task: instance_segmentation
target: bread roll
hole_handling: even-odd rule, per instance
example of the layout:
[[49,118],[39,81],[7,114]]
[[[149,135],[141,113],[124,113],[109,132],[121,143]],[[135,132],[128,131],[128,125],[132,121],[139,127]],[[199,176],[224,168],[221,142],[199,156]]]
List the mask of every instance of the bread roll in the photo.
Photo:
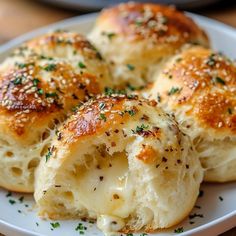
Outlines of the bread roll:
[[35,199],[38,206],[40,215],[54,219],[77,217],[91,219],[97,219],[98,226],[104,233],[122,232],[126,233],[143,229],[147,232],[160,228],[170,227],[179,222],[188,215],[192,208],[198,195],[200,182],[202,181],[203,172],[200,163],[193,150],[188,137],[180,131],[176,122],[159,108],[154,101],[140,100],[136,97],[129,98],[124,95],[114,95],[110,97],[98,97],[81,106],[78,112],[74,115],[59,128],[58,136],[54,138],[46,158],[42,159],[36,173],[36,180]]
[[217,53],[199,46],[191,47],[178,55],[172,58],[167,64],[162,73],[158,72],[155,77],[156,81],[151,91],[151,97],[159,100],[161,106],[168,111],[172,111],[176,116],[176,118],[183,128],[185,133],[189,134],[200,156],[202,165],[205,170],[205,181],[222,182],[236,180],[236,90],[236,67],[231,60]]
[[205,33],[194,22],[194,21],[181,12],[177,11],[172,7],[163,6],[155,4],[146,4],[130,2],[107,9],[103,10],[98,18],[92,31],[89,35],[90,39],[101,52],[110,65],[113,73],[114,81],[115,85],[125,85],[129,83],[134,86],[139,87],[153,81],[153,69],[156,69],[158,64],[161,67],[162,62],[171,55],[181,48],[181,46],[187,43],[193,43],[208,46],[208,39]]
[[[66,114],[81,102],[96,94],[101,93],[105,86],[109,86],[109,73],[105,63],[86,39],[82,36],[71,33],[52,33],[26,43],[14,52],[12,57],[10,57],[1,65],[0,82],[0,186],[13,191],[24,192],[32,192],[34,188],[34,169],[38,164],[42,156],[44,156],[49,144],[51,135],[55,133],[55,125],[65,119]],[[63,41],[56,41],[59,39]]]

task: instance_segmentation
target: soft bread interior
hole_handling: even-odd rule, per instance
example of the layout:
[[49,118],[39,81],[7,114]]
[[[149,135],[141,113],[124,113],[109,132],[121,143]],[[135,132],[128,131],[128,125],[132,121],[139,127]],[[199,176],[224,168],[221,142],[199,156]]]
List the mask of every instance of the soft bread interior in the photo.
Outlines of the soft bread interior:
[[[54,219],[76,217],[97,219],[99,228],[105,232],[121,231],[125,232],[136,231],[140,229],[150,230],[169,227],[177,223],[187,216],[194,204],[197,197],[202,176],[202,170],[198,159],[192,149],[188,138],[171,126],[171,119],[159,114],[160,127],[165,131],[161,139],[161,143],[157,140],[134,135],[131,130],[135,128],[137,124],[136,118],[128,120],[124,127],[115,124],[115,128],[120,131],[109,135],[105,133],[84,137],[68,147],[53,141],[56,153],[46,164],[43,159],[37,172],[35,198],[39,207],[40,215]],[[153,116],[153,112],[144,107],[143,111],[150,118],[150,122],[154,122],[158,116]],[[125,138],[123,132],[127,134]]]

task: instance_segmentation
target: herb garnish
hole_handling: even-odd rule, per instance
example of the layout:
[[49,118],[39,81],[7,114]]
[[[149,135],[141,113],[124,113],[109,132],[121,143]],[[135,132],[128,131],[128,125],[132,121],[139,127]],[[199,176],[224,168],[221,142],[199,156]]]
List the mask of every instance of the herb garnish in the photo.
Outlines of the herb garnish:
[[54,228],[59,228],[60,227],[60,223],[58,222],[52,223],[54,222],[50,223],[53,228],[56,229]]
[[215,77],[214,79],[213,77],[213,82],[214,82],[221,83],[219,84],[225,85],[225,81],[223,79],[219,77]]
[[42,95],[44,93],[43,89],[39,88],[41,89],[37,89],[39,90],[37,91],[39,95]]
[[224,200],[222,196],[219,196],[219,200],[222,201]]
[[203,214],[199,214],[195,213],[194,214],[190,214],[189,217],[189,219],[193,219],[197,217],[203,218],[204,217]]
[[49,72],[50,71],[54,71],[56,68],[56,64],[48,64],[48,65],[44,67],[44,70]]
[[22,77],[15,77],[17,78],[13,81],[14,85],[17,85],[22,84]]
[[50,93],[47,93],[45,94],[46,98],[53,97],[57,97],[58,99],[58,94],[54,92]]
[[121,94],[126,95],[126,91],[124,90],[117,90],[107,87],[106,86],[104,92],[106,96],[110,96],[114,94]]
[[231,108],[228,108],[228,112],[231,116],[233,113]]
[[143,123],[141,126],[137,126],[135,132],[138,133],[144,131],[144,130],[149,128],[149,127],[147,124],[146,127]]
[[86,66],[83,62],[79,62],[78,65],[81,69],[87,68],[86,67]]
[[206,64],[212,67],[213,66],[217,63],[216,62],[214,58],[215,56],[215,54],[211,54],[207,60]]
[[49,160],[52,155],[52,152],[50,148],[49,147],[48,152],[46,155],[46,162]]
[[106,105],[104,104],[106,103],[100,103],[99,105],[99,109],[102,110],[104,109]]
[[169,96],[175,94],[175,93],[179,93],[182,89],[183,88],[173,87],[172,87],[168,93]]
[[22,196],[18,199],[20,203],[23,203],[24,200],[24,196]]
[[110,41],[116,34],[112,32],[106,32],[108,33],[104,32],[103,31],[103,35],[106,35],[107,36]]
[[176,229],[175,228],[174,233],[180,233],[184,232],[184,231],[183,227],[181,227]]
[[12,192],[8,192],[6,195],[6,197],[8,197],[12,196]]
[[200,190],[199,193],[198,197],[202,197],[204,195],[204,191],[202,190]]
[[126,113],[127,111],[130,116],[134,116],[136,113],[136,111],[134,110],[127,110]]
[[105,114],[101,113],[99,118],[100,120],[104,120],[104,122],[106,122],[106,118]]
[[135,69],[134,65],[130,64],[126,64],[127,68],[131,71],[133,71]]
[[34,78],[33,80],[33,84],[36,88],[37,87],[39,82],[41,82],[36,78]]
[[13,205],[17,202],[15,200],[11,199],[9,199],[9,203],[12,205]]

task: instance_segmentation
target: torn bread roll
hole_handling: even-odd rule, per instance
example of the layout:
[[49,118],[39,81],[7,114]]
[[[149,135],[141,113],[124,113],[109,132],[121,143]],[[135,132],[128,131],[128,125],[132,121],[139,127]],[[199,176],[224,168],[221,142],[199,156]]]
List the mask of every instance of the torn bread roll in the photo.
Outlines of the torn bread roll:
[[123,232],[127,233],[142,229],[149,232],[159,228],[166,228],[175,225],[188,215],[194,205],[199,192],[199,187],[203,177],[203,170],[187,136],[179,130],[178,124],[172,118],[157,107],[155,101],[140,100],[136,97],[121,95],[111,95],[111,97],[98,97],[81,106],[75,115],[69,118],[59,129],[58,135],[54,139],[47,155],[41,161],[36,173],[36,187],[34,196],[41,216],[56,219],[76,217],[91,219],[97,219],[98,227],[105,233]]

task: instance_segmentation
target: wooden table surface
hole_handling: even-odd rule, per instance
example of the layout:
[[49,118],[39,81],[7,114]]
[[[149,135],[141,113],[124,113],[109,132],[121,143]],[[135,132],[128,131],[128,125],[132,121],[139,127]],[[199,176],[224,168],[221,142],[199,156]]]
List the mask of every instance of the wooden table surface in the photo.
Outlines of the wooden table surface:
[[[71,11],[53,7],[45,4],[41,4],[40,1],[32,0],[0,0],[0,44],[4,43],[13,38],[36,28],[44,26],[57,21],[82,14],[81,12],[75,11]],[[224,0],[223,3],[213,7],[211,6],[203,10],[196,10],[197,13],[220,21],[232,26],[236,28],[236,0]],[[235,228],[223,234],[222,236],[236,236],[236,228]]]

